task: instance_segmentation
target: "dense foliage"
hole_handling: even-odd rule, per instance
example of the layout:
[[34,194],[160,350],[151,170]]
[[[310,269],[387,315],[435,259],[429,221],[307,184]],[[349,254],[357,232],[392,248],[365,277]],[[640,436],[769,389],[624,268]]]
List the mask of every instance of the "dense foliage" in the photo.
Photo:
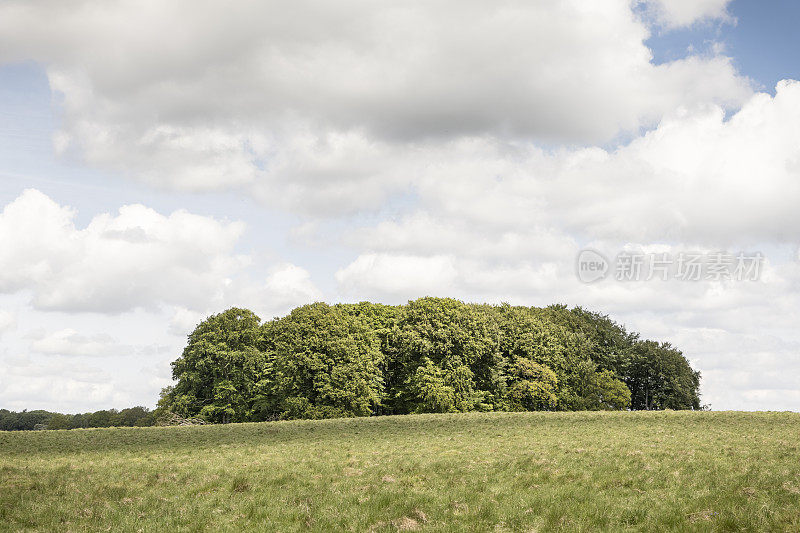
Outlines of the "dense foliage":
[[294,309],[289,315],[262,323],[251,311],[234,308],[204,320],[191,334],[183,355],[173,363],[173,376],[177,384],[164,390],[158,408],[185,417],[198,416],[212,422],[246,421],[301,418],[322,418],[434,412],[547,410],[699,409],[699,375],[680,352],[669,344],[643,340],[602,314],[558,306],[543,308],[468,304],[452,299],[422,298],[399,307],[368,303],[329,305],[320,302]]
[[52,429],[66,429],[89,428],[151,426],[156,423],[156,416],[155,412],[140,406],[120,410],[112,409],[80,414],[64,414],[38,410],[15,412],[0,408],[0,430],[12,431],[23,430]]

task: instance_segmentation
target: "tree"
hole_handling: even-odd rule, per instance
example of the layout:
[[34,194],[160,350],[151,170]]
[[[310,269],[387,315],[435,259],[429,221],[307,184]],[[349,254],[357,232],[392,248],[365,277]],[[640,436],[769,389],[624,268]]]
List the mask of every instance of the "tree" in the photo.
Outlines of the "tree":
[[667,343],[660,343],[649,341],[639,341],[635,344],[631,358],[627,361],[626,381],[632,393],[632,409],[650,410],[655,409],[700,409],[699,391],[700,373],[693,370],[681,352]]
[[613,372],[607,370],[603,370],[595,374],[594,404],[602,409],[609,410],[618,410],[629,409],[631,402],[631,392],[625,384],[621,380],[617,379]]
[[49,419],[47,423],[47,429],[53,430],[62,429],[71,429],[72,425],[72,417],[68,415],[58,413],[54,413]]
[[245,421],[251,419],[255,384],[261,380],[267,367],[265,355],[258,347],[261,335],[260,320],[251,310],[232,308],[224,312],[207,318],[189,335],[188,343],[181,357],[172,363],[173,377],[178,382],[169,393],[162,406],[171,410],[184,417],[200,416],[212,422],[222,422]]
[[137,407],[127,408],[120,411],[117,417],[117,421],[116,425],[128,427],[139,426],[150,426],[155,422],[155,418],[150,410],[141,406],[135,406]]
[[[396,331],[391,340],[387,372],[387,411],[398,415],[419,410],[418,397],[414,389],[407,388],[420,366],[427,365],[429,361],[440,369],[452,387],[459,387],[459,397],[453,399],[461,406],[474,405],[499,396],[503,385],[497,373],[499,352],[499,333],[497,321],[487,306],[469,305],[453,299],[441,298],[423,298],[407,303],[399,314]],[[468,379],[466,369],[472,374]]]
[[[468,304],[454,299],[425,297],[397,307],[366,302],[331,306],[320,303],[295,308],[288,316],[263,323],[250,311],[235,308],[208,318],[192,333],[181,357],[173,363],[174,387],[164,389],[156,415],[171,411],[185,418],[199,416],[215,422],[293,418],[310,418],[482,410],[566,410],[698,408],[699,373],[693,371],[681,353],[669,345],[641,340],[604,315],[559,305],[543,308]],[[85,426],[89,422],[76,416],[72,424]]]
[[407,385],[410,395],[413,399],[411,403],[411,411],[417,413],[441,413],[455,411],[455,388],[447,384],[444,371],[435,364],[429,358],[425,357],[421,365],[416,368]]
[[519,356],[512,367],[512,380],[508,391],[509,407],[513,410],[553,410],[558,402],[556,393],[558,382],[555,372],[544,366]]
[[630,408],[631,394],[625,383],[618,379],[613,372],[606,370],[599,370],[595,362],[588,359],[579,363],[570,377],[569,389],[562,399],[562,407],[568,410],[618,410]]
[[601,370],[610,370],[618,374],[625,360],[629,355],[634,344],[638,339],[638,335],[627,332],[624,327],[612,320],[606,315],[585,310],[580,307],[576,307],[571,310],[562,305],[552,305],[539,311],[543,317],[588,342],[585,353]]
[[272,397],[280,416],[286,418],[325,418],[347,416],[366,416],[377,413],[383,399],[383,377],[381,369],[384,356],[380,349],[380,339],[364,320],[342,308],[317,303],[295,309],[285,318],[276,320],[266,328],[269,333],[268,348],[271,352],[273,388]]

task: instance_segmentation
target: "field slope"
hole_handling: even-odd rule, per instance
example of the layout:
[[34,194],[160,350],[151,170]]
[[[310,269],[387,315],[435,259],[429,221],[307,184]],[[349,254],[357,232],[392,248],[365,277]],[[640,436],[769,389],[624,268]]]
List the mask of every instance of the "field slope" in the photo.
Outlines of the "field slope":
[[220,425],[202,427],[109,429],[0,433],[0,529],[40,531],[394,531],[398,530],[445,531],[796,531],[800,530],[800,414],[786,413],[643,412],[621,413],[478,413]]

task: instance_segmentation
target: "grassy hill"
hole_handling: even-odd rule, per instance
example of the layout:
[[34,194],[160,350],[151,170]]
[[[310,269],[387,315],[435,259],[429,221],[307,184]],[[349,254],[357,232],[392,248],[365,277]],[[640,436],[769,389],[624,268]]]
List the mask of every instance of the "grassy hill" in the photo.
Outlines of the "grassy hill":
[[341,531],[569,531],[624,530],[673,531],[800,531],[800,415],[788,413],[667,412],[481,413],[425,415],[164,428],[137,428],[31,432],[0,432],[0,529],[50,531]]

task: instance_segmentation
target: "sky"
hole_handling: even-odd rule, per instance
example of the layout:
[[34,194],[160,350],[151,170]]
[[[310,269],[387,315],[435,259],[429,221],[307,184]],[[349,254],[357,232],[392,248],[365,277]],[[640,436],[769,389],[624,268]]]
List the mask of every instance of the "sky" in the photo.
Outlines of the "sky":
[[[603,312],[643,337],[675,344],[702,374],[701,401],[715,410],[800,410],[800,82],[799,6],[795,1],[716,0],[478,1],[448,0],[397,2],[362,0],[274,2],[38,1],[0,0],[0,408],[80,412],[140,405],[154,407],[161,388],[171,383],[170,363],[180,355],[188,334],[203,318],[233,306],[251,308],[265,321],[311,301],[401,303],[427,295],[537,307],[557,303]],[[604,275],[588,283],[578,259],[588,249],[605,264]],[[700,277],[687,276],[683,261],[691,255],[703,263]],[[655,257],[670,266],[664,276],[650,274]],[[729,275],[711,275],[722,264]],[[743,257],[752,268],[741,276]]]

